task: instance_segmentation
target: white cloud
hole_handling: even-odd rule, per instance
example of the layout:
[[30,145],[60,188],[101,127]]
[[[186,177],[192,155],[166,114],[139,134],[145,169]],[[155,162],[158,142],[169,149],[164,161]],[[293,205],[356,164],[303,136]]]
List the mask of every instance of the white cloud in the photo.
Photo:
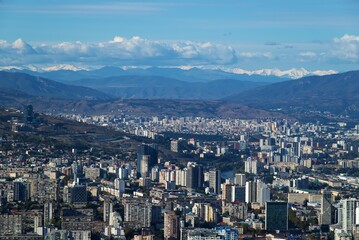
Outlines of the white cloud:
[[6,41],[4,40],[0,40],[0,48],[5,48],[9,47],[10,44]]
[[55,57],[60,54],[67,55],[80,56],[87,55],[91,52],[90,51],[91,46],[85,43],[84,43],[78,41],[74,42],[64,42],[56,44],[50,45],[43,45],[35,48],[41,53],[46,54],[52,55]]
[[239,54],[241,55],[239,56],[251,58],[257,56],[256,53],[246,52],[244,52]]
[[113,41],[109,41],[112,43],[119,43],[124,41],[124,38],[119,36],[115,36],[117,37],[114,37]]
[[317,54],[313,52],[308,52],[310,51],[306,52],[303,52],[299,53],[299,56],[303,57],[307,57],[311,58],[317,56]]
[[[17,66],[38,65],[47,66],[65,64],[89,67],[110,65],[115,66],[230,66],[239,66],[243,68],[256,68],[273,69],[277,67],[293,68],[298,66],[312,69],[313,67],[335,69],[337,64],[346,64],[352,68],[359,60],[359,36],[346,34],[341,37],[334,39],[330,42],[318,45],[317,43],[297,44],[293,49],[275,48],[271,46],[259,46],[255,45],[243,46],[239,44],[234,47],[228,45],[205,41],[160,41],[145,39],[138,36],[127,38],[118,35],[109,41],[97,42],[83,42],[79,41],[50,43],[38,43],[30,44],[21,39],[11,42],[4,40],[0,40],[0,66]],[[293,76],[300,76],[300,72]]]
[[[47,64],[55,63],[68,64],[74,63],[98,65],[162,65],[201,64],[230,64],[236,62],[236,52],[229,46],[207,42],[183,41],[168,42],[143,39],[137,36],[128,39],[118,36],[108,42],[90,43],[86,43],[78,41],[74,42],[63,42],[51,44],[35,44],[32,46],[24,41],[19,39],[10,44],[6,41],[0,40],[0,51],[6,51],[6,56],[0,56],[0,59],[12,59],[6,65],[21,64],[25,65],[43,62]],[[35,53],[38,56],[28,56]]]
[[241,52],[239,55],[240,57],[245,58],[264,58],[268,59],[273,57],[273,54],[270,52]]
[[358,62],[359,60],[359,36],[349,35],[350,34],[346,34],[340,38],[335,38],[334,41],[334,50],[331,51],[331,55],[335,58],[337,58],[341,60],[352,62]]
[[12,48],[16,50],[18,53],[25,54],[33,54],[37,52],[27,43],[21,39],[20,38],[16,40],[12,43]]
[[334,42],[339,42],[339,43],[344,41],[345,42],[351,42],[355,41],[359,42],[359,36],[349,35],[350,34],[346,34],[340,38],[336,38],[335,37]]
[[18,39],[14,41],[12,45],[13,48],[16,49],[21,49],[25,47],[26,45],[26,44],[22,39]]

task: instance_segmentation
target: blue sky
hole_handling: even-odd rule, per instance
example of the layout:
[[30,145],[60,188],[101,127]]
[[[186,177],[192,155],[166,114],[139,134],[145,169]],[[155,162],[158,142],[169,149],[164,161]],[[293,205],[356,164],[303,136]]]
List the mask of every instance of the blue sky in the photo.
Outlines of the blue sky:
[[342,71],[359,69],[359,0],[262,0],[182,1],[159,0],[155,1],[65,0],[0,0],[0,65],[32,65],[71,64],[83,66],[94,65],[98,66],[105,65],[138,65],[173,66],[184,65],[221,66],[253,70],[267,68],[287,69],[292,68],[305,68],[312,71],[320,69]]

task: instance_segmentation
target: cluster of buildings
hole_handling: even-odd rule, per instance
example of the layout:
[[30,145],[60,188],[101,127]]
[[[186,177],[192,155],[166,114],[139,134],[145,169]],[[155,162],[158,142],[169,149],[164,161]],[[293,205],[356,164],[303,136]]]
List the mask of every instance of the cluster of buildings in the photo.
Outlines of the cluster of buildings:
[[[359,239],[359,201],[358,197],[359,175],[355,175],[359,160],[358,145],[358,126],[347,126],[343,123],[318,124],[291,122],[284,120],[254,120],[158,117],[100,116],[89,117],[74,115],[68,117],[79,121],[111,127],[140,136],[145,143],[139,144],[135,150],[125,148],[120,154],[106,155],[100,150],[93,149],[77,150],[75,145],[72,150],[56,148],[50,144],[36,144],[28,141],[11,138],[4,133],[0,140],[0,239],[124,239],[147,240],[157,239],[184,240],[285,239],[307,239],[313,236],[324,239]],[[219,141],[185,138],[157,140],[164,131],[193,134],[219,134],[224,137]],[[24,121],[16,119],[9,121],[13,133],[36,133],[36,124],[28,124],[37,119],[31,109],[24,114],[32,119]],[[211,164],[209,156],[213,159],[228,159],[244,166],[236,171],[216,167]],[[166,159],[163,154],[163,140],[167,149],[176,158]],[[184,162],[180,155],[185,153],[193,158]]]
[[91,124],[95,124],[117,128],[132,134],[145,137],[153,138],[160,132],[188,133],[230,136],[237,136],[245,129],[255,130],[258,126],[255,120],[227,119],[223,119],[199,117],[178,117],[168,116],[158,117],[160,116],[144,117],[134,116],[125,114],[123,115],[110,115],[86,116],[75,114],[63,114],[61,116],[78,121]]
[[[1,164],[0,199],[1,208],[0,221],[1,225],[0,237],[6,239],[92,239],[98,235],[105,239],[127,239],[129,229],[133,230],[132,239],[155,239],[157,234],[162,234],[165,239],[214,239],[235,239],[244,234],[244,227],[240,225],[255,219],[248,203],[258,203],[261,208],[270,202],[270,190],[268,185],[259,180],[247,181],[244,173],[236,174],[235,178],[223,179],[220,170],[206,167],[199,163],[189,161],[185,167],[161,160],[158,156],[158,144],[142,144],[138,148],[133,159],[126,160],[93,158],[74,149],[62,157],[52,157],[46,153],[44,157],[33,160],[8,159]],[[1,146],[5,146],[10,142],[6,139]],[[287,210],[287,202],[283,209]],[[273,224],[267,224],[269,229]],[[24,143],[25,148],[30,146]],[[42,160],[47,160],[46,165]]]

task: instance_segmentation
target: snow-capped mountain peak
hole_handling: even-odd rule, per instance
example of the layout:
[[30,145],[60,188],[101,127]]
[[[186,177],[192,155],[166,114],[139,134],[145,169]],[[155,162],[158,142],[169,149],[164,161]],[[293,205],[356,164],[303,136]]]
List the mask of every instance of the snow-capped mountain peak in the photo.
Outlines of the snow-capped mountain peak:
[[74,71],[86,70],[88,69],[79,67],[69,64],[59,64],[61,65],[56,65],[42,68],[43,71],[48,71],[46,72],[53,71],[65,70]]
[[310,75],[316,75],[320,76],[332,74],[338,73],[336,71],[332,70],[319,70],[311,72],[303,68],[298,69],[294,68],[287,70],[281,70],[276,68],[272,69],[262,69],[250,71],[251,70],[246,70],[238,68],[231,68],[233,69],[228,69],[224,71],[231,72],[237,74],[259,75],[266,76],[270,76],[285,77],[293,79],[296,79],[304,77]]

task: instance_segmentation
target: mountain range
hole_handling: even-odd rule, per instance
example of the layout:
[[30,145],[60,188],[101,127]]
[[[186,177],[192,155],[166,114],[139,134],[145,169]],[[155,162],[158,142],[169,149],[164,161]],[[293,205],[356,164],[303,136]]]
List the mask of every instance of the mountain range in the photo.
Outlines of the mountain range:
[[343,73],[323,76],[311,76],[292,81],[286,81],[263,86],[230,96],[225,98],[224,101],[241,103],[253,107],[263,109],[284,109],[288,111],[327,111],[338,114],[342,114],[357,115],[359,110],[359,71],[352,71]]
[[148,68],[130,68],[124,69],[117,67],[107,66],[93,70],[84,70],[71,66],[45,68],[45,71],[36,71],[29,69],[21,69],[13,68],[7,69],[7,71],[16,72],[20,72],[52,79],[61,82],[71,82],[76,80],[85,79],[103,78],[117,76],[145,76],[170,78],[188,82],[206,82],[221,79],[232,79],[244,81],[273,83],[288,80],[285,76],[277,76],[267,75],[263,76],[259,74],[245,73],[229,72],[221,70],[203,69],[194,67],[189,69],[175,68],[152,67]]
[[148,76],[118,76],[116,77],[85,79],[70,82],[74,85],[84,86],[96,89],[114,98],[123,98],[127,99],[131,98],[138,99],[191,99],[214,100],[222,98],[233,94],[238,93],[261,86],[265,85],[268,83],[260,82],[243,81],[231,79],[223,79],[206,82],[188,82],[166,77]]
[[[354,71],[322,76],[310,76],[295,80],[289,80],[271,83],[261,76],[259,78],[247,75],[243,80],[229,78],[210,80],[210,74],[206,75],[201,69],[193,69],[194,74],[192,79],[181,80],[169,77],[176,74],[177,68],[171,76],[139,75],[120,75],[123,70],[116,68],[104,68],[94,72],[62,70],[48,73],[55,74],[59,79],[51,80],[41,75],[45,73],[35,73],[31,75],[13,70],[9,72],[0,72],[0,105],[19,105],[36,102],[43,109],[64,110],[68,112],[77,111],[91,113],[121,112],[123,108],[131,112],[138,112],[136,106],[140,107],[141,111],[151,113],[159,112],[167,113],[178,104],[178,113],[196,114],[207,112],[207,116],[213,116],[217,114],[224,116],[256,116],[255,112],[262,116],[271,116],[268,111],[282,112],[286,114],[295,114],[314,111],[329,112],[359,118],[359,71]],[[190,111],[186,104],[196,104],[195,108]],[[192,80],[202,76],[196,72],[204,73],[201,81]],[[153,69],[151,71],[159,71],[162,69]],[[125,101],[120,99],[135,99]],[[172,104],[167,104],[170,98]],[[151,105],[156,103],[156,109]],[[251,114],[244,114],[245,110]],[[78,76],[73,78],[69,76]]]
[[[120,67],[112,67],[108,66],[98,69],[90,70],[85,67],[77,66],[70,64],[61,64],[44,67],[31,65],[23,66],[0,66],[0,70],[28,71],[33,72],[52,72],[67,71],[82,72],[86,74],[86,72],[94,72],[100,70],[100,72],[105,73],[110,69],[116,75],[121,72],[127,75],[135,73],[141,75],[154,75],[152,74],[169,77],[176,72],[176,77],[179,73],[183,73],[193,79],[193,73],[205,71],[211,73],[208,77],[213,80],[218,78],[217,74],[224,75],[222,74],[249,75],[268,77],[276,77],[290,79],[296,79],[308,76],[320,76],[334,74],[338,71],[330,70],[320,70],[310,71],[304,68],[294,68],[283,70],[276,68],[272,68],[251,70],[247,70],[240,68],[214,66],[210,67],[202,66],[184,66],[168,67],[164,66],[160,67],[138,67],[134,66]],[[184,80],[183,75],[180,79]]]
[[[184,70],[176,68],[155,68],[141,69],[137,68],[125,70],[115,67],[105,67],[100,69],[89,71],[82,70],[78,71],[68,70],[63,70],[43,72],[35,72],[28,70],[20,70],[13,69],[8,72],[8,78],[12,72],[17,79],[17,74],[28,74],[28,76],[36,76],[40,79],[52,79],[63,84],[62,88],[69,85],[95,89],[112,98],[158,99],[207,99],[212,100],[219,99],[257,87],[276,82],[288,80],[284,78],[272,77],[266,77],[257,75],[237,74],[229,73],[218,70],[206,70],[194,68],[189,70]],[[98,99],[99,95],[94,93],[93,99]],[[42,96],[43,92],[39,92],[40,94],[32,93],[29,94]],[[27,84],[34,81],[30,79]],[[69,98],[65,96],[62,98]]]
[[0,91],[3,92],[20,94],[32,96],[52,98],[71,99],[86,99],[90,100],[99,99],[109,99],[109,97],[105,94],[96,90],[87,87],[79,86],[72,86],[48,79],[42,77],[34,76],[23,73],[15,73],[0,71]]

